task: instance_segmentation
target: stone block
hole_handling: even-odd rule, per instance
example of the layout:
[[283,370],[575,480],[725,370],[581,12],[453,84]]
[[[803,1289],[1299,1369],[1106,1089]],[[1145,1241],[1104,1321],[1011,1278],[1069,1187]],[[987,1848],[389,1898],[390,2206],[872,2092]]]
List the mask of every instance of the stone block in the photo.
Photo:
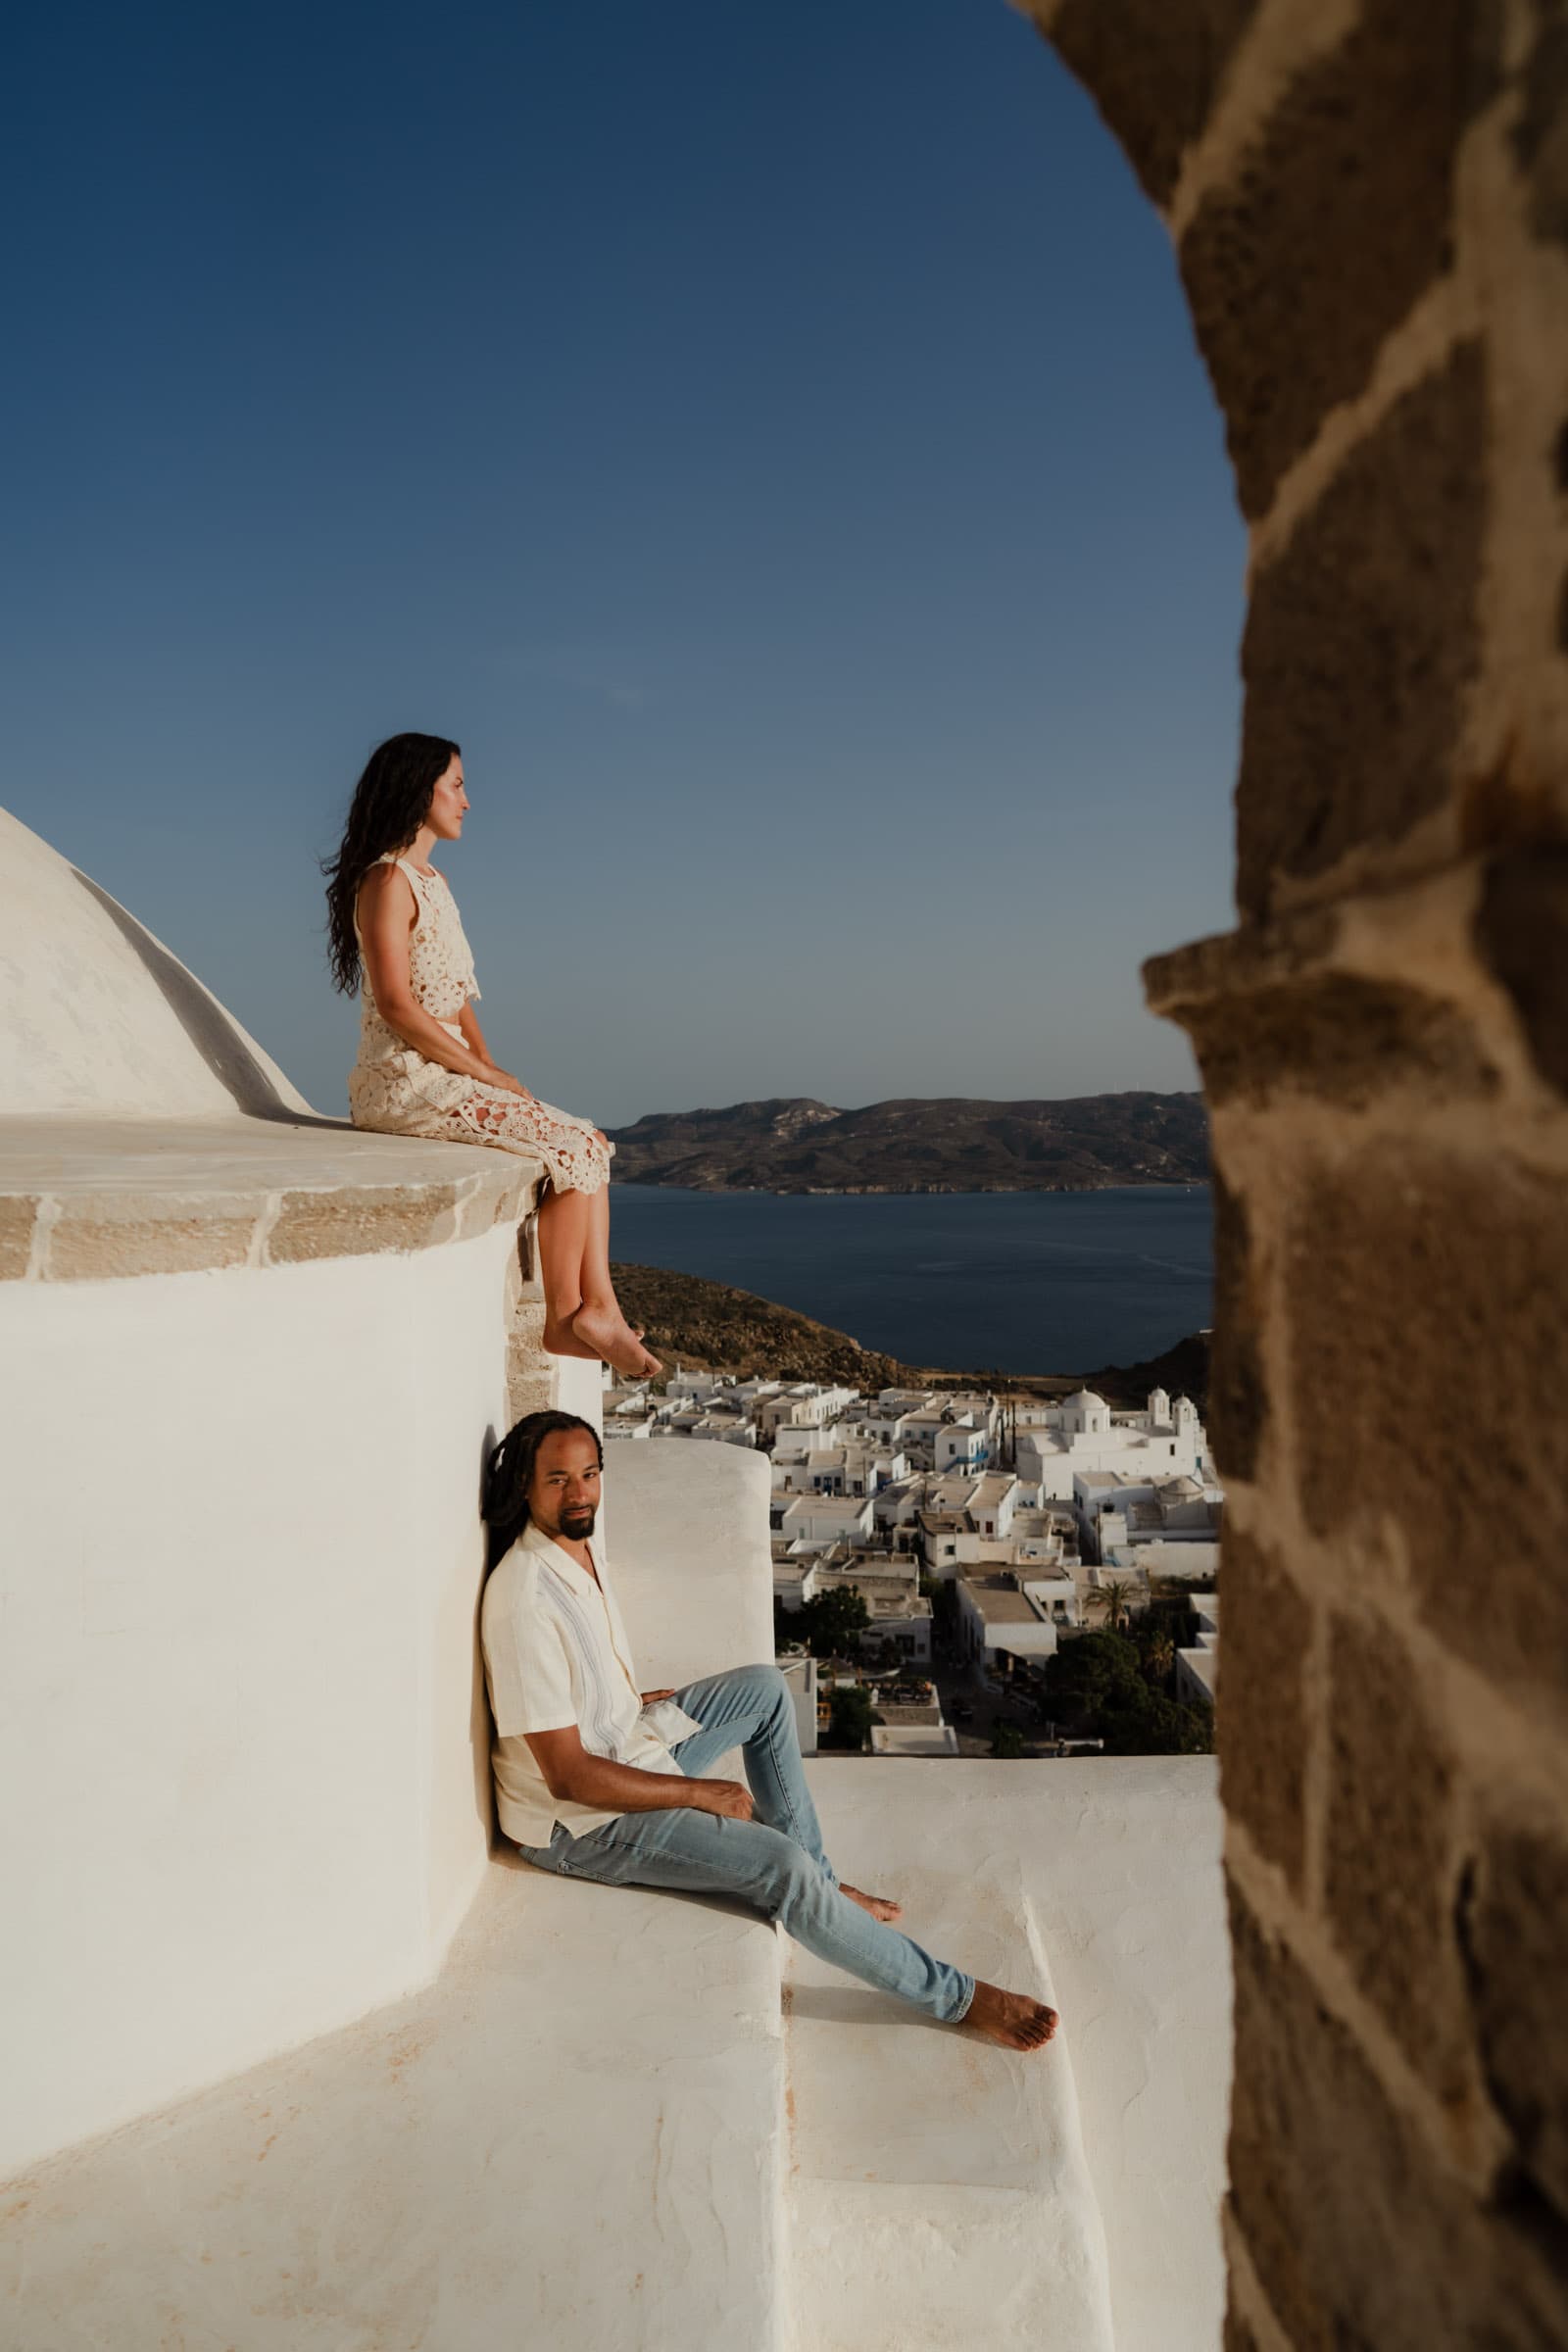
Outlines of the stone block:
[[25,1277],[30,1261],[33,1232],[40,1203],[35,1197],[9,1196],[0,1200],[0,1280],[19,1280]]
[[1191,1009],[1184,1018],[1200,1063],[1209,1101],[1214,1106],[1238,1101],[1261,1106],[1289,1089],[1346,1107],[1360,1107],[1384,1098],[1392,1084],[1438,1086],[1449,1094],[1482,1099],[1495,1092],[1499,1077],[1456,1004],[1410,985],[1332,971],[1251,993],[1220,998]]
[[461,1241],[478,1238],[503,1221],[518,1225],[526,1214],[532,1199],[533,1187],[527,1179],[497,1182],[489,1176],[458,1189],[455,1238]]
[[1460,1870],[1453,1814],[1456,1769],[1447,1741],[1428,1716],[1408,1654],[1386,1625],[1341,1617],[1333,1622],[1330,1641],[1330,1788],[1325,1842],[1325,1903],[1332,1932],[1362,1991],[1440,2101],[1457,2102],[1469,2087],[1472,2022],[1455,1926]]
[[542,1348],[542,1337],[546,1319],[546,1309],[542,1300],[523,1295],[514,1305],[509,1328],[514,1345],[538,1352]]
[[1181,243],[1181,267],[1199,339],[1223,412],[1242,508],[1250,520],[1266,512],[1283,471],[1310,446],[1327,412],[1364,390],[1381,347],[1430,286],[1452,268],[1453,166],[1458,139],[1487,83],[1470,32],[1477,14],[1469,0],[1431,0],[1417,13],[1403,0],[1365,0],[1357,26],[1338,48],[1304,68],[1288,86],[1240,166],[1201,202]]
[[1236,998],[1309,976],[1332,963],[1343,926],[1339,908],[1319,905],[1294,908],[1265,928],[1249,925],[1225,934],[1208,937],[1147,959],[1141,969],[1150,1009],[1190,1026],[1193,1014],[1216,997]]
[[1513,128],[1514,151],[1528,182],[1531,229],[1540,240],[1568,244],[1568,21],[1560,6],[1544,5],[1538,0],[1534,40],[1523,76],[1522,100]]
[[1215,1168],[1211,1181],[1214,1222],[1214,1334],[1212,1344],[1207,1427],[1215,1459],[1227,1479],[1244,1482],[1253,1479],[1267,1412],[1267,1400],[1257,1345],[1259,1318],[1251,1275],[1249,1224],[1244,1204]]
[[550,1408],[556,1400],[556,1385],[552,1359],[543,1354],[540,1344],[544,1318],[542,1309],[524,1305],[514,1319],[507,1345],[507,1377],[509,1428],[529,1412]]
[[1568,2224],[1568,2040],[1563,2028],[1563,1992],[1568,1984],[1568,1842],[1548,1829],[1494,1823],[1486,1830],[1461,1926],[1483,2069],[1490,2094],[1514,2135],[1519,2166],[1534,2189]]
[[50,1235],[46,1276],[53,1281],[101,1280],[233,1267],[245,1264],[258,1218],[255,1208],[191,1205],[190,1214],[178,1214],[172,1198],[105,1195],[75,1198],[64,1203]]
[[320,1192],[294,1190],[283,1193],[279,1212],[267,1240],[269,1262],[284,1263],[387,1251],[414,1251],[450,1238],[454,1228],[457,1189],[452,1183],[416,1187],[350,1187]]
[[1397,844],[1417,822],[1455,798],[1457,744],[1481,658],[1478,596],[1486,511],[1484,365],[1479,347],[1470,343],[1393,405],[1255,579],[1242,652],[1247,694],[1238,798],[1238,901],[1246,914],[1267,914],[1281,879],[1310,881],[1356,848]]
[[1324,2005],[1303,1969],[1284,1944],[1271,1937],[1233,1889],[1232,1923],[1236,1981],[1236,2070],[1230,2141],[1231,2206],[1263,2290],[1295,2352],[1437,2352],[1437,2347],[1485,2347],[1485,2352],[1561,2352],[1568,2315],[1562,2284],[1520,2210],[1501,2199],[1484,2200],[1451,2174],[1413,2125],[1393,2106],[1353,2035]]
[[1280,1867],[1298,1890],[1303,1877],[1305,1841],[1303,1791],[1308,1732],[1302,1681],[1313,1631],[1312,1609],[1275,1556],[1242,1530],[1231,1526],[1224,1535],[1223,1569],[1226,1666],[1215,1716],[1223,1799],[1228,1816],[1242,1825],[1260,1853]]
[[1384,1519],[1400,1528],[1411,1576],[1430,1622],[1447,1638],[1461,1609],[1468,1658],[1511,1688],[1534,1687],[1557,1706],[1568,1681],[1568,1416],[1561,1401],[1568,1396],[1568,1184],[1525,1168],[1499,1152],[1461,1160],[1391,1139],[1304,1181],[1288,1222],[1285,1270],[1292,1403],[1302,1513],[1315,1533],[1352,1544],[1359,1529],[1375,1551]]
[[1167,0],[1067,0],[1053,22],[1050,38],[1060,57],[1090,91],[1151,199],[1162,209],[1171,200],[1184,151],[1203,128],[1222,78],[1243,31],[1256,13],[1257,0],[1193,0],[1177,9]]
[[1560,1093],[1568,1097],[1568,847],[1539,844],[1498,855],[1487,866],[1475,923],[1475,945],[1491,972],[1511,998],[1538,1072]]
[[1258,2340],[1249,2323],[1233,2306],[1226,2313],[1223,2345],[1223,2352],[1260,2352]]

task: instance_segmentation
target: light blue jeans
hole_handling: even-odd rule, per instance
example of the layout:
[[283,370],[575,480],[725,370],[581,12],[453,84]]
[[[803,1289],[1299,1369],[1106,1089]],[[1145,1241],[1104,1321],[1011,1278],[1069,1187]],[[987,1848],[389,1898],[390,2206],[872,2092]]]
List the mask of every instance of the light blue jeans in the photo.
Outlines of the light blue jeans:
[[755,1819],[745,1822],[689,1808],[629,1812],[578,1838],[559,1825],[548,1848],[519,1847],[526,1860],[564,1876],[734,1896],[756,1908],[818,1957],[948,2023],[963,2018],[974,1995],[973,1978],[931,1955],[896,1929],[877,1921],[843,1893],[822,1845],[819,1824],[803,1772],[791,1693],[783,1677],[773,1665],[756,1665],[706,1678],[674,1693],[678,1704],[704,1727],[672,1751],[686,1778],[705,1778],[723,1755],[739,1745],[755,1807]]

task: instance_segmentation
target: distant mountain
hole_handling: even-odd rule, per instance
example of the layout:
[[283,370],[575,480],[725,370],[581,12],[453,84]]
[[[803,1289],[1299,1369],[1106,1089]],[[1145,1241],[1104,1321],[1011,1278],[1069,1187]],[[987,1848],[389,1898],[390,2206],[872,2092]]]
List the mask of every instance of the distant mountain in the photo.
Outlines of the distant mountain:
[[852,1337],[763,1298],[702,1278],[622,1261],[612,1268],[620,1303],[667,1365],[729,1371],[741,1376],[846,1383],[869,1395],[889,1386],[935,1388],[969,1384],[1059,1395],[1086,1384],[1118,1407],[1141,1407],[1153,1386],[1190,1395],[1202,1410],[1207,1396],[1208,1334],[1189,1336],[1150,1362],[1090,1372],[1042,1372],[1026,1378],[912,1365],[863,1347]]
[[610,1133],[616,1146],[613,1175],[619,1183],[773,1192],[923,1193],[1099,1189],[1118,1185],[1205,1182],[1209,1173],[1207,1116],[1200,1094],[1130,1092],[1059,1101],[994,1102],[964,1099],[895,1099],[853,1111],[808,1098],[779,1099],[647,1117]]

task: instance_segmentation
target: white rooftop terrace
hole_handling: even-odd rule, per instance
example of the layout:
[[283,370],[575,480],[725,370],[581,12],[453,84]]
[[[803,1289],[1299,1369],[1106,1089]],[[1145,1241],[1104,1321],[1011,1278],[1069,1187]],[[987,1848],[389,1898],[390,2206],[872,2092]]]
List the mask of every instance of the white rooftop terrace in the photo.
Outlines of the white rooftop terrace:
[[[1037,1765],[843,1758],[810,1767],[833,1851],[849,1876],[898,1888],[913,1930],[972,1968],[1046,1991],[1065,2021],[1049,2052],[1010,2058],[815,1969],[763,1923],[721,1903],[548,1879],[494,1848],[474,1625],[480,1567],[475,1479],[521,1383],[564,1378],[529,1350],[515,1237],[539,1171],[506,1154],[363,1136],[319,1119],[177,959],[25,830],[1,819],[21,888],[0,962],[10,1018],[0,1025],[0,1287],[7,1425],[19,1441],[8,1547],[6,1700],[17,1760],[0,1785],[0,1836],[26,1989],[0,2012],[7,2084],[0,2340],[30,2352],[944,2352],[981,2340],[1005,2352],[1214,2352],[1221,2333],[1220,2194],[1229,2036],[1216,1790],[1208,1758]],[[671,1682],[771,1654],[767,1467],[740,1447],[655,1445],[616,1454],[607,1523],[644,1676]]]
[[[1229,1980],[1219,1883],[1220,1823],[1211,1759],[997,1763],[896,1756],[812,1760],[808,1777],[844,1875],[902,1895],[911,1933],[983,1975],[1039,1988],[1062,2011],[1063,2033],[1046,2053],[1014,2058],[921,2018],[815,1962],[769,1928],[722,1903],[551,1879],[499,1852],[435,1981],[362,2021],[35,2167],[13,2187],[5,2277],[8,2339],[37,2352],[110,2343],[120,2352],[227,2344],[246,2352],[490,2352],[510,2342],[564,2352],[656,2352],[677,2344],[787,2352],[1217,2352],[1224,2300],[1218,2219],[1228,2071]],[[612,1540],[641,1670],[657,1682],[764,1648],[766,1547],[755,1461],[720,1447],[639,1450],[614,1462]]]

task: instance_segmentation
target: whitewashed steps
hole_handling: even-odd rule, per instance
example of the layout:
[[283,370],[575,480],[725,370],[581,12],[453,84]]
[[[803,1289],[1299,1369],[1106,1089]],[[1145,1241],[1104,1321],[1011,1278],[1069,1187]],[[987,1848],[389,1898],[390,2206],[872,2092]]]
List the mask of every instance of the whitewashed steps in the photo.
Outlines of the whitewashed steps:
[[[1103,2229],[1084,2154],[1066,2029],[1042,2052],[1013,2056],[928,2021],[856,1984],[790,1945],[785,1968],[791,2122],[788,2197],[793,2345],[796,2352],[1112,2352]],[[829,1847],[841,1876],[905,1902],[904,1928],[928,1949],[992,1982],[1056,2001],[1016,1853],[936,1834],[907,1762],[814,1768]]]
[[0,2341],[41,2352],[667,2352],[721,2345],[772,2352],[783,2325],[778,2256],[783,2144],[778,1946],[772,1931],[713,1907],[551,1879],[520,1864],[496,1864],[437,1984],[354,2027],[51,2162],[5,2198]]

